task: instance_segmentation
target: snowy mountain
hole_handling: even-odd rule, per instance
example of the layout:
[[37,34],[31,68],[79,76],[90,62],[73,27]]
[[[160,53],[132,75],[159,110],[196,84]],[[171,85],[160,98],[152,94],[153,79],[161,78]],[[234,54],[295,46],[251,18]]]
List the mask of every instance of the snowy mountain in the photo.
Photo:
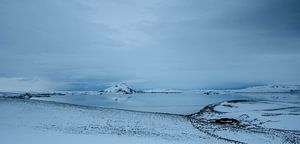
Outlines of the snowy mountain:
[[100,91],[104,94],[129,94],[140,93],[141,91],[134,90],[134,89],[130,87],[126,84],[122,83],[118,84],[117,84],[102,91]]
[[280,85],[272,84],[270,85],[259,86],[249,87],[244,89],[234,90],[231,91],[235,92],[240,92],[251,93],[255,92],[260,93],[258,92],[265,93],[299,93],[300,91],[300,85]]

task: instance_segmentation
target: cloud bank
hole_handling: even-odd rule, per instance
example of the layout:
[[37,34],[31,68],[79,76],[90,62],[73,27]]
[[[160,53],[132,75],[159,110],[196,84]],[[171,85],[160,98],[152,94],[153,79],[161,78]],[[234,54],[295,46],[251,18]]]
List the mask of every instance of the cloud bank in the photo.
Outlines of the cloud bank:
[[25,1],[17,0],[1,0],[0,5],[0,16],[1,20],[0,27],[0,79],[13,79],[18,78],[33,79],[38,77],[49,83],[48,87],[58,89],[82,89],[86,90],[104,87],[109,83],[124,81],[140,81],[132,84],[140,88],[157,88],[161,87],[191,89],[202,88],[226,87],[259,83],[300,83],[300,40],[300,2],[296,0],[258,0],[248,1],[232,0],[228,1],[216,0],[155,0],[151,1],[129,0],[120,1],[76,0],[48,0],[44,1],[32,0]]

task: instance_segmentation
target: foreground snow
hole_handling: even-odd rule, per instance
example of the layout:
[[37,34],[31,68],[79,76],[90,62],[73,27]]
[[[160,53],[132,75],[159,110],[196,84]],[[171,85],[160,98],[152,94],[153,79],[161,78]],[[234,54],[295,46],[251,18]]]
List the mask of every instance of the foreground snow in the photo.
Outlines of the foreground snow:
[[[70,143],[74,144],[79,143],[128,143],[132,144],[137,143],[209,143],[300,143],[300,127],[297,125],[300,120],[300,95],[275,94],[267,94],[263,93],[263,95],[256,94],[250,99],[243,97],[232,97],[236,100],[224,100],[220,102],[209,104],[197,113],[186,116],[182,115],[147,112],[143,112],[75,105],[63,103],[42,101],[20,97],[7,97],[7,95],[0,97],[0,133],[1,143],[9,144],[28,143],[32,144],[39,143]],[[213,96],[207,96],[206,97],[213,98]],[[202,96],[201,100],[205,100]]]
[[87,143],[142,143],[217,143],[222,141],[201,132],[192,126],[188,118],[178,115],[174,115],[154,113],[149,113],[100,108],[88,107],[57,103],[31,100],[5,99],[0,98],[0,129],[1,143],[9,144],[26,143],[34,144],[35,143]]

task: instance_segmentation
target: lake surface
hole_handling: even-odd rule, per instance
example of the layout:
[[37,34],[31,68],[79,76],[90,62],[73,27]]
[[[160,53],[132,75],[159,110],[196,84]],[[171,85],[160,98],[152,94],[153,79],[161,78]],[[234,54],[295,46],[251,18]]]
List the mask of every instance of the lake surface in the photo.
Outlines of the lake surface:
[[95,106],[109,108],[114,108],[131,110],[151,112],[157,112],[177,114],[189,114],[196,113],[208,104],[215,103],[228,100],[243,99],[254,99],[250,96],[240,95],[208,95],[198,94],[182,93],[177,94],[142,94],[122,95],[118,94],[98,95],[74,95],[56,96],[37,98],[32,98],[35,99],[49,101],[62,102],[66,103],[82,105],[91,106]]

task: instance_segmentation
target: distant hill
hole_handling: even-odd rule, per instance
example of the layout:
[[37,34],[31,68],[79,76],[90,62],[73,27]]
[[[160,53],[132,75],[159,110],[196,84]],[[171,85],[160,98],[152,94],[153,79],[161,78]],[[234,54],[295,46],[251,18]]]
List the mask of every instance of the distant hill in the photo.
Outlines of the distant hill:
[[230,91],[236,92],[253,93],[253,92],[262,93],[299,93],[300,91],[300,85],[285,85],[269,84],[271,85],[258,86],[250,87],[243,89],[236,90],[232,90]]
[[172,89],[149,89],[151,90],[146,90],[143,92],[148,93],[181,93],[184,91]]
[[222,94],[239,93],[300,93],[300,85],[284,85],[274,84],[270,84],[268,85],[256,86],[248,87],[248,88],[229,90],[231,89],[225,90],[194,90],[190,92],[204,94],[209,95]]
[[127,84],[123,83],[119,83],[121,84],[117,84],[112,86],[108,88],[103,90],[104,91],[99,91],[103,94],[131,94],[138,93],[142,93],[142,91],[136,90],[130,87]]

